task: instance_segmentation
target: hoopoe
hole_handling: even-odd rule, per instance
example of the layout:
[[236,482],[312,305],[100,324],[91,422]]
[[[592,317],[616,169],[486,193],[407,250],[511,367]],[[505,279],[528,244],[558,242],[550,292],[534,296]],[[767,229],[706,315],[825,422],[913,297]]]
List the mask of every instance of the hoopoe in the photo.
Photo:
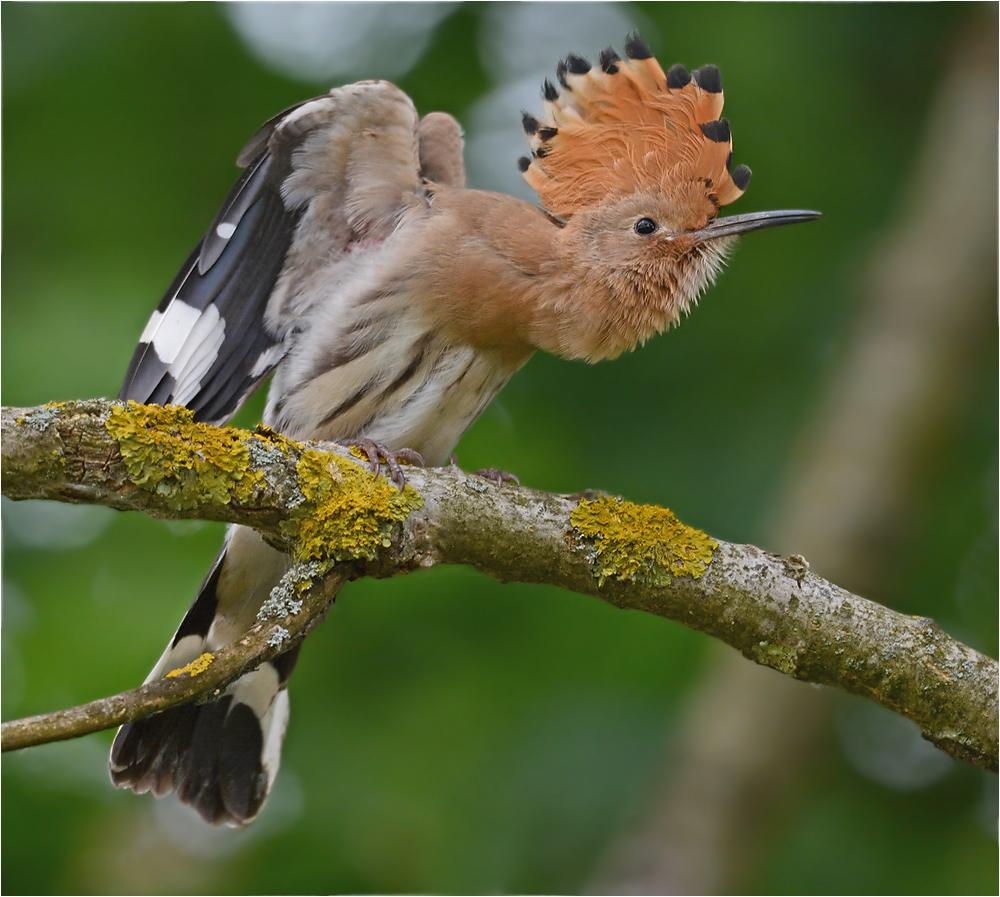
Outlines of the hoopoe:
[[[409,97],[388,81],[362,81],[288,108],[261,127],[238,157],[244,172],[154,313],[140,340],[118,398],[188,406],[202,422],[225,423],[263,379],[274,372],[263,422],[291,438],[356,441],[401,484],[400,456],[442,466],[467,428],[536,349],[590,361],[614,357],[675,324],[713,281],[740,233],[817,218],[812,211],[764,212],[717,218],[720,208],[741,197],[751,177],[747,166],[731,167],[732,147],[719,72],[713,65],[690,73],[677,64],[664,73],[644,41],[631,34],[622,59],[608,47],[596,67],[574,54],[556,67],[560,89],[545,81],[542,116],[522,116],[531,155],[519,164],[541,207],[505,195],[465,189],[461,127],[450,115],[433,112],[420,119]],[[277,772],[289,708],[286,686],[298,647],[238,679],[213,703],[176,708],[119,729],[109,763],[115,785],[158,795],[173,791],[208,821],[242,825],[258,814]],[[234,525],[182,623],[147,682],[238,639],[291,562],[248,529]]]

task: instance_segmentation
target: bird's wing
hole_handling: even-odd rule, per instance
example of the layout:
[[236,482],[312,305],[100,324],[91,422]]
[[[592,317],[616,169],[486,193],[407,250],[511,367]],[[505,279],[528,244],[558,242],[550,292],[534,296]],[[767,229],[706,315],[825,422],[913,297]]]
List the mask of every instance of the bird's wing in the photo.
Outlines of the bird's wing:
[[462,189],[465,185],[465,175],[463,155],[463,132],[457,120],[447,113],[433,112],[421,118],[418,129],[420,170],[421,176],[424,180]]
[[145,327],[118,398],[158,404],[181,404],[193,409],[197,420],[221,424],[229,419],[284,356],[295,321],[305,308],[295,295],[296,275],[347,250],[354,241],[387,237],[407,209],[422,197],[417,140],[417,115],[409,98],[388,82],[360,82],[293,106],[268,121],[250,140],[237,161],[245,169],[206,234],[182,268]]

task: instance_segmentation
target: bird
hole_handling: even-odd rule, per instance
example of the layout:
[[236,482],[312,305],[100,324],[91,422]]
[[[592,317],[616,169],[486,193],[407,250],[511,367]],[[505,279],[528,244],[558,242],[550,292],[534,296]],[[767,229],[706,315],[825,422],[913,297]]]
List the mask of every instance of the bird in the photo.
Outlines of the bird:
[[[445,466],[460,437],[513,375],[538,350],[590,362],[613,358],[678,323],[716,277],[741,233],[815,219],[819,213],[806,210],[774,211],[719,217],[720,209],[742,196],[752,176],[746,165],[732,166],[732,139],[717,67],[662,69],[645,41],[634,31],[626,37],[624,58],[608,46],[595,65],[575,53],[564,58],[541,87],[541,114],[521,114],[530,154],[517,163],[539,204],[466,187],[461,126],[452,115],[435,111],[420,117],[408,95],[386,80],[358,81],[294,105],[268,120],[250,139],[237,159],[243,173],[149,320],[130,364],[118,399],[189,407],[196,420],[223,425],[266,377],[272,376],[263,422],[293,440],[334,440],[361,446],[377,476],[382,462],[402,487],[401,459]],[[277,773],[289,709],[287,686],[299,646],[241,677],[210,703],[177,707],[120,727],[113,744],[109,768],[114,785],[159,796],[172,792],[208,822],[242,826],[259,814]],[[191,607],[146,682],[230,644],[245,632],[292,561],[245,526],[232,526]],[[483,473],[505,483],[507,477],[492,469]]]

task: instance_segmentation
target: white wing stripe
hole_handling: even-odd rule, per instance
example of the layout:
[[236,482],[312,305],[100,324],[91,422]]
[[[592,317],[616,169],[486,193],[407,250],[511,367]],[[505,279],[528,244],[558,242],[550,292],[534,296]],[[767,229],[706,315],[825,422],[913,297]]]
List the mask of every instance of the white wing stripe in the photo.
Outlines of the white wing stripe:
[[213,361],[216,356],[218,349],[223,344],[226,327],[217,306],[209,305],[191,325],[183,343],[169,367],[170,374],[177,380],[187,379],[193,370],[201,366],[205,354],[210,353]]
[[[159,360],[164,364],[169,366],[173,363],[186,342],[202,311],[191,306],[179,299],[174,299],[163,314],[153,337],[150,341]],[[153,324],[152,318],[146,330]]]
[[[190,382],[199,389],[203,377],[208,371],[218,356],[218,351],[224,340],[224,335],[221,328],[210,344],[202,346],[199,352],[186,367],[183,377],[178,383],[178,387],[182,389]],[[191,394],[190,398],[194,397],[197,390]]]
[[151,343],[159,327],[163,315],[159,310],[155,310],[149,319],[139,339],[140,344],[147,344]]

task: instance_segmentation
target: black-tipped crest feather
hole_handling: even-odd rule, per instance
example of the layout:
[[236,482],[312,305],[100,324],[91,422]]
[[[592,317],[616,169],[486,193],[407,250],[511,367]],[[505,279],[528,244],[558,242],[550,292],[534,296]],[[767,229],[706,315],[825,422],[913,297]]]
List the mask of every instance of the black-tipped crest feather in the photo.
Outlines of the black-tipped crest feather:
[[667,86],[671,89],[682,89],[688,85],[692,80],[691,75],[683,65],[679,64],[675,64],[667,71]]
[[600,52],[599,59],[601,69],[607,74],[616,74],[619,70],[619,64],[621,59],[613,47],[609,46]]
[[731,176],[733,181],[739,189],[745,191],[751,179],[752,174],[751,170],[748,166],[741,164],[731,171]]
[[646,42],[642,39],[638,33],[633,31],[626,38],[625,50],[626,54],[630,59],[639,60],[643,60],[653,58],[652,51]]
[[706,65],[692,73],[693,78],[700,88],[709,93],[720,93],[723,91],[721,75],[719,69],[713,65]]

